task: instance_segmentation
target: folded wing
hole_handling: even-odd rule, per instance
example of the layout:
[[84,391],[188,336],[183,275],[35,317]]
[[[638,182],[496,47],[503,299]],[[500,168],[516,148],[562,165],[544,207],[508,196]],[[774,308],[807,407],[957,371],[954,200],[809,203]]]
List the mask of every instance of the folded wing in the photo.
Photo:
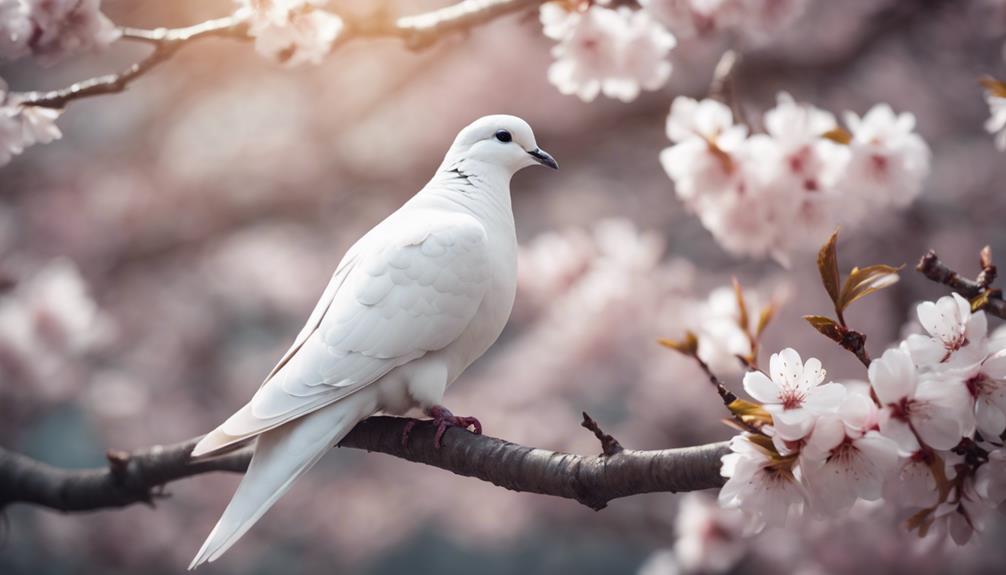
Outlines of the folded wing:
[[433,212],[411,215],[404,226],[383,226],[378,237],[355,252],[351,252],[335,274],[301,334],[249,403],[201,441],[192,454],[203,455],[261,433],[330,404],[365,387],[393,369],[432,351],[444,348],[460,336],[474,317],[490,282],[485,228],[471,216]]

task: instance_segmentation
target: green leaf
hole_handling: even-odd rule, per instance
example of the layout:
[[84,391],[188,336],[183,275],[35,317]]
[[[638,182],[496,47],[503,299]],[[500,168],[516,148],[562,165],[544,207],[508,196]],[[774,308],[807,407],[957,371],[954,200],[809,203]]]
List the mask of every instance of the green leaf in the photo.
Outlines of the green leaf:
[[682,340],[662,339],[658,340],[659,344],[674,350],[687,356],[694,357],[697,355],[698,347],[698,337],[690,330],[686,332],[685,336]]
[[823,284],[833,303],[837,304],[839,296],[839,282],[840,280],[837,257],[836,245],[838,234],[837,228],[832,234],[827,242],[823,245],[818,254],[817,263]]
[[843,328],[834,320],[828,317],[813,315],[808,315],[803,318],[819,332],[834,341],[839,343],[843,340],[844,332]]
[[899,279],[899,272],[903,265],[896,268],[888,265],[879,264],[862,268],[854,267],[846,279],[837,302],[838,310],[843,311],[853,302],[868,295],[897,283]]

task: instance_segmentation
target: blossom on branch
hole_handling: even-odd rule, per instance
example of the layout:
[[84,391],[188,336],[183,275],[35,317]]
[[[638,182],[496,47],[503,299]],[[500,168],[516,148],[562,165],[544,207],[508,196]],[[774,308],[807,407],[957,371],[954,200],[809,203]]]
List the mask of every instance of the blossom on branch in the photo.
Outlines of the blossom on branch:
[[0,59],[12,60],[31,55],[44,64],[52,64],[70,55],[105,47],[119,38],[120,33],[114,25],[100,10],[101,0],[8,0],[0,3]]
[[909,114],[896,115],[887,105],[876,106],[862,118],[849,113],[847,117],[851,132],[840,127],[832,113],[795,100],[784,92],[778,96],[776,106],[764,113],[765,133],[749,134],[747,128],[737,122],[728,106],[712,99],[697,101],[682,97],[674,99],[667,121],[667,135],[672,144],[661,153],[660,160],[679,197],[728,252],[755,257],[771,256],[785,263],[792,252],[805,251],[821,243],[831,229],[840,224],[855,225],[878,210],[889,206],[904,207],[918,195],[923,178],[928,174],[930,157],[928,147],[914,131],[914,117]]
[[239,7],[238,14],[249,19],[249,34],[254,37],[256,50],[264,56],[290,66],[306,63],[318,64],[328,55],[344,27],[343,20],[336,15],[321,9],[328,0],[237,0]]
[[757,531],[766,526],[775,527],[785,525],[789,517],[802,515],[807,496],[805,489],[795,474],[795,458],[790,457],[782,458],[765,447],[756,443],[747,435],[737,435],[730,442],[731,453],[723,456],[721,474],[728,478],[719,495],[719,502],[723,507],[740,509],[749,520],[749,530]]
[[717,33],[734,30],[748,38],[757,41],[766,41],[774,34],[792,23],[804,10],[807,0],[640,0],[640,4],[658,20],[675,33],[683,37],[698,36],[707,36]]
[[552,52],[557,60],[549,67],[548,78],[563,94],[573,94],[585,101],[592,101],[600,94],[626,102],[634,100],[642,90],[656,90],[665,84],[671,73],[672,67],[666,56],[676,44],[676,39],[646,12],[625,7],[610,8],[595,4],[584,7],[569,7],[559,1],[543,4],[540,14],[545,35],[558,41]]
[[772,415],[775,430],[782,439],[789,441],[801,440],[812,430],[817,416],[823,413],[835,411],[847,391],[842,385],[834,383],[824,383],[826,372],[817,358],[809,358],[805,364],[794,349],[788,348],[771,356],[769,373],[772,378],[759,371],[751,371],[745,374],[743,381],[745,391],[763,404],[764,408]]
[[0,166],[7,164],[14,156],[23,152],[25,148],[35,144],[46,144],[60,138],[61,133],[55,122],[62,110],[22,105],[13,100],[6,90],[6,83],[0,78]]

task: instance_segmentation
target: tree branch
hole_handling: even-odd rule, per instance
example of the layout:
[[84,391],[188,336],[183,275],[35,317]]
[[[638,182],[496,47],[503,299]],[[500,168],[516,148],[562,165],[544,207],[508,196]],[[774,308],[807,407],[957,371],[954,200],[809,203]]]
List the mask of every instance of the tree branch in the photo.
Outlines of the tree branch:
[[945,285],[966,298],[974,304],[978,301],[978,308],[983,310],[1001,319],[1006,319],[1006,303],[1003,299],[1001,290],[994,288],[990,286],[996,275],[996,267],[992,264],[990,250],[986,247],[980,255],[980,260],[982,269],[977,279],[973,280],[966,278],[950,268],[940,260],[935,251],[931,250],[922,257],[915,269],[932,281]]
[[[408,446],[402,446],[401,437],[407,418],[376,416],[362,421],[339,446],[378,452],[486,481],[509,490],[550,495],[572,499],[599,511],[611,500],[641,493],[692,491],[721,486],[720,458],[729,451],[725,442],[686,448],[648,451],[622,450],[599,456],[584,456],[522,446],[510,442],[453,428],[448,430],[441,449],[433,448],[434,425],[423,421],[412,429]],[[164,485],[177,480],[214,471],[244,472],[252,456],[249,448],[207,459],[190,459],[189,455],[198,438],[167,446],[158,446],[133,452],[110,452],[108,467],[82,470],[61,469],[0,448],[0,507],[15,503],[29,503],[61,511],[88,511],[122,507],[138,503],[153,504]]]
[[[236,14],[187,27],[174,29],[160,28],[150,30],[126,27],[120,28],[122,39],[150,44],[155,48],[149,55],[120,72],[84,80],[58,90],[11,94],[11,99],[23,104],[51,108],[62,108],[72,101],[94,96],[121,93],[134,81],[155,67],[171,58],[180,48],[201,38],[220,37],[249,40],[247,22]],[[409,49],[416,50],[430,47],[443,37],[451,33],[466,31],[502,16],[541,5],[545,0],[464,0],[453,5],[421,14],[394,19],[370,18],[358,21],[346,18],[344,31],[337,40],[336,47],[353,39],[389,37],[401,39]]]

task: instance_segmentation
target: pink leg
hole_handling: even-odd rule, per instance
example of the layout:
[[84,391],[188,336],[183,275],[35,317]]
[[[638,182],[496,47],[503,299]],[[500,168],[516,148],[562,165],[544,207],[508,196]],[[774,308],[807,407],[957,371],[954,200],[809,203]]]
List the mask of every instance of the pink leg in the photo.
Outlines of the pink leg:
[[[434,444],[435,448],[439,449],[442,445],[442,438],[448,427],[458,427],[465,428],[472,427],[475,434],[482,434],[482,428],[481,423],[474,417],[456,416],[445,407],[439,405],[435,405],[425,410],[437,426]],[[410,433],[419,421],[413,419],[406,423],[402,435],[402,446],[407,445]]]

